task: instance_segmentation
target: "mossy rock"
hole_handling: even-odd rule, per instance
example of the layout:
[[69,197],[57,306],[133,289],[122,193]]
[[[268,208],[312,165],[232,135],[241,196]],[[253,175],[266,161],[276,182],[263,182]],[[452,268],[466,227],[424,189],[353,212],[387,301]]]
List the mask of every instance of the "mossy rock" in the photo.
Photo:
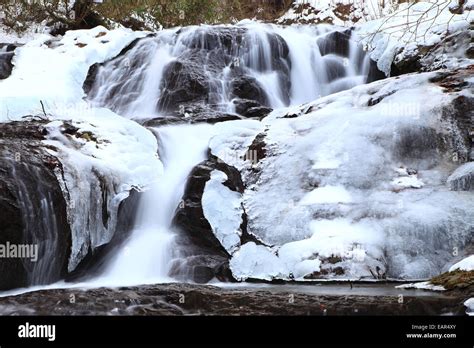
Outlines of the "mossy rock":
[[470,287],[474,287],[474,271],[468,271],[456,270],[452,272],[447,272],[437,276],[433,277],[430,282],[435,285],[440,285],[448,290],[461,289],[466,289]]

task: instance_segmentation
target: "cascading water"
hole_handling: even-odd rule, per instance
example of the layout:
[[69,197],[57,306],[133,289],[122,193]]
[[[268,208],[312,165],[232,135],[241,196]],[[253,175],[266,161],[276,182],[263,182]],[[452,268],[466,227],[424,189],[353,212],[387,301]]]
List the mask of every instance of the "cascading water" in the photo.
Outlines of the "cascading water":
[[172,253],[174,234],[172,230],[171,221],[183,194],[188,174],[192,168],[206,158],[209,139],[212,133],[212,126],[205,124],[191,126],[187,125],[162,127],[154,130],[159,140],[160,148],[160,157],[164,165],[164,174],[159,177],[151,189],[145,193],[140,205],[135,227],[129,240],[115,258],[111,260],[103,275],[97,281],[98,283],[115,285],[132,284],[142,284],[152,282],[165,282],[171,280],[168,275]]
[[[350,34],[336,32],[329,26],[280,27],[255,23],[243,23],[236,26],[204,26],[165,30],[135,43],[126,53],[100,67],[87,97],[96,106],[107,107],[124,116],[136,119],[166,118],[170,114],[189,117],[203,108],[221,114],[242,114],[244,109],[239,104],[275,109],[311,101],[320,97],[366,82],[369,61],[359,46],[350,39]],[[171,221],[183,193],[188,174],[194,166],[207,158],[208,142],[212,135],[212,125],[182,125],[153,128],[159,139],[160,157],[164,165],[164,173],[142,199],[136,226],[129,240],[109,264],[97,283],[118,285],[170,281],[168,274],[173,260],[173,240]],[[328,37],[332,33],[337,33],[338,37]]]
[[[250,22],[246,22],[235,26],[204,26],[165,30],[151,37],[140,40],[125,54],[101,67],[98,72],[96,82],[87,95],[93,105],[107,107],[124,116],[137,119],[152,118],[175,111],[184,115],[185,109],[191,102],[195,110],[197,101],[218,112],[235,113],[235,104],[237,99],[251,99],[267,107],[276,108],[299,104],[363,83],[367,80],[369,60],[355,40],[351,40],[351,32],[337,32],[333,27],[324,25],[316,26],[282,27]],[[261,97],[258,89],[264,90]],[[340,34],[331,38],[332,33]]]

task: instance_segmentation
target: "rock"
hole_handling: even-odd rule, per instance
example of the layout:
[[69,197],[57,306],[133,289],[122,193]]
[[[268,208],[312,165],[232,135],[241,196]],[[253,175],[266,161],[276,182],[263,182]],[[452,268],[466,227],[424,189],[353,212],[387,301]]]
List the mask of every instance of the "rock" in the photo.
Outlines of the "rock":
[[[83,253],[74,259],[79,265],[75,264],[71,267],[73,239],[72,228],[73,218],[72,213],[79,209],[77,204],[71,209],[71,181],[66,182],[67,170],[82,168],[62,156],[58,149],[43,142],[50,133],[49,121],[40,117],[30,117],[26,120],[20,122],[0,123],[0,211],[0,245],[38,245],[37,260],[0,257],[0,290],[4,290],[41,284],[49,284],[63,279],[74,280],[83,277],[86,273],[90,276],[101,270],[106,256],[122,243],[131,231],[138,206],[138,192],[132,190],[128,198],[117,204],[116,208],[111,205],[110,187],[113,183],[111,179],[93,169],[91,175],[85,174],[90,180],[91,189],[88,196],[82,198],[88,200],[89,205],[86,211],[93,218],[87,222],[92,226],[83,227],[84,237],[75,235],[76,247]],[[65,120],[61,131],[65,137],[82,138],[87,137],[89,141],[98,141],[92,132],[81,131]],[[111,240],[93,246],[93,233],[97,231],[99,225],[103,225],[102,231],[111,232]],[[85,177],[68,176],[69,180],[80,180]],[[116,221],[111,222],[111,214],[116,214]]]
[[338,31],[332,32],[318,39],[317,43],[319,47],[321,55],[334,54],[338,55],[342,57],[349,57],[350,40],[351,36],[351,29],[340,32]]
[[376,81],[384,79],[386,77],[385,73],[384,73],[378,69],[377,64],[374,60],[370,59],[369,73],[368,74],[367,78],[366,83],[370,83]]
[[57,158],[49,154],[41,142],[43,138],[42,129],[43,121],[26,121],[23,122],[0,123],[0,211],[0,244],[32,244],[38,246],[38,258],[35,263],[31,259],[9,258],[0,258],[0,290],[5,290],[39,284],[47,284],[57,281],[66,275],[69,255],[71,246],[71,239],[66,210],[66,203],[59,183],[56,176],[55,171],[61,171],[61,165]]
[[[240,174],[237,169],[226,164],[212,155],[209,160],[205,161],[194,168],[189,177],[183,197],[182,203],[175,213],[173,224],[180,232],[178,240],[181,249],[186,250],[187,254],[184,262],[182,261],[174,267],[174,276],[184,277],[191,275],[195,281],[202,281],[212,274],[221,280],[233,280],[228,265],[229,255],[214,234],[210,225],[204,215],[201,201],[206,183],[210,180],[211,172],[216,169],[225,173],[229,179],[223,184],[233,191],[242,193],[244,188]],[[246,218],[243,216],[242,233],[241,239],[243,243],[256,239],[246,232]],[[203,267],[208,268],[204,272]]]
[[210,51],[215,50],[219,50],[223,51],[222,53],[230,54],[235,45],[241,45],[246,32],[246,28],[219,28],[219,30],[211,31],[201,28],[197,28],[197,35],[192,35],[187,43],[188,48]]
[[266,95],[264,91],[255,78],[248,76],[237,76],[231,83],[231,88],[233,96],[241,99],[253,101],[258,103],[261,105],[268,105],[268,101]]
[[180,106],[192,102],[209,102],[209,83],[201,65],[198,62],[179,60],[169,64],[164,75],[163,82],[161,87],[162,93],[158,104],[158,108],[163,111],[172,111],[179,112]]
[[247,118],[254,118],[261,119],[266,116],[273,111],[272,109],[261,105],[259,102],[253,100],[245,99],[237,99],[233,100],[233,104],[234,102],[236,112],[241,115]]
[[12,71],[13,67],[12,61],[14,54],[14,50],[18,47],[14,44],[4,44],[0,43],[0,80],[5,79],[9,77]]
[[469,162],[462,165],[458,168],[451,174],[447,180],[447,182],[451,190],[458,191],[474,191],[474,162]]
[[[246,28],[235,27],[229,28],[217,26],[212,28],[198,28],[191,35],[187,30],[180,29],[172,39],[182,49],[172,61],[164,67],[157,100],[149,100],[157,113],[175,118],[185,118],[184,123],[207,122],[214,123],[220,120],[238,119],[239,115],[229,115],[227,111],[229,101],[236,98],[257,102],[258,104],[245,108],[240,115],[247,117],[261,118],[269,112],[269,102],[266,94],[255,78],[251,76],[251,70],[266,73],[271,70],[277,73],[285,102],[289,103],[291,83],[289,49],[284,39],[276,33],[267,34],[267,41],[260,36],[254,37]],[[95,104],[109,108],[120,114],[127,114],[130,105],[135,102],[142,92],[144,75],[143,65],[150,60],[150,48],[157,43],[140,38],[122,51],[117,57],[102,64],[97,64],[91,67],[83,87],[89,99]],[[99,92],[96,82],[101,74],[109,74],[110,69],[123,71],[118,80],[113,82],[107,90]],[[262,55],[259,59],[254,59],[256,44],[271,48],[270,60]],[[104,75],[100,78],[102,82],[109,77]]]
[[249,118],[255,118],[261,120],[274,110],[273,109],[266,107],[261,106],[259,107],[255,107],[249,108],[246,112],[244,116],[248,117]]
[[244,117],[234,114],[227,114],[213,111],[205,108],[201,110],[197,105],[195,109],[188,109],[191,117],[179,116],[166,116],[154,118],[144,121],[139,122],[146,127],[158,127],[168,125],[188,124],[201,123],[203,122],[211,124],[216,124],[214,123],[229,121],[242,119]]
[[[95,84],[96,82],[97,76],[100,72],[100,68],[106,64],[115,64],[128,52],[134,48],[137,44],[141,42],[142,38],[139,38],[134,40],[121,51],[118,56],[106,62],[93,64],[89,69],[85,80],[83,84],[83,89],[85,93],[89,99],[93,99],[98,91],[99,86]],[[121,83],[115,89],[111,90],[105,98],[106,101],[112,100],[115,98],[123,97],[118,92],[120,91]],[[142,62],[135,62],[135,66],[132,61],[131,68],[138,68]],[[123,85],[127,80],[128,76],[124,76],[123,80],[121,82]],[[151,34],[146,37],[153,37],[155,34]]]
[[[341,294],[332,294],[334,285],[329,285],[327,290],[324,284],[318,284],[319,294],[304,289],[314,288],[309,285],[301,285],[295,294],[295,287],[288,288],[283,285],[267,285],[265,289],[257,287],[227,288],[205,285],[171,283],[133,287],[88,289],[74,289],[75,303],[70,302],[71,289],[59,289],[45,290],[0,298],[0,315],[123,315],[154,315],[158,316],[179,315],[218,315],[222,316],[263,315],[288,315],[295,316],[318,315],[339,315],[442,315],[448,313],[455,315],[463,315],[465,310],[462,304],[465,300],[465,293],[455,293],[451,296],[436,294],[421,296],[405,291],[403,304],[398,303],[397,296],[388,296],[379,293],[386,288],[391,289],[393,284],[363,286],[377,295],[353,295],[348,284],[339,285]],[[294,297],[294,302],[287,300]],[[360,284],[354,283],[356,289]]]
[[458,31],[444,37],[437,44],[431,45],[418,45],[415,49],[411,48],[406,50],[402,48],[396,53],[395,58],[391,66],[390,76],[398,76],[404,74],[415,72],[433,71],[441,69],[454,69],[461,65],[465,62],[464,52],[471,44],[471,29],[464,31]]

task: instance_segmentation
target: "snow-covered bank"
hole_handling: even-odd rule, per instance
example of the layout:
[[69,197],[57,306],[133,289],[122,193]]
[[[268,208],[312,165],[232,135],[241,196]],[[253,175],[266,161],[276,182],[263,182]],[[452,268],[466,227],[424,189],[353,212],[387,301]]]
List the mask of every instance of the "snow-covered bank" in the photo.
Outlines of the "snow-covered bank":
[[88,30],[69,31],[63,38],[58,38],[45,34],[40,35],[35,39],[16,49],[13,60],[14,68],[10,77],[0,82],[0,122],[17,120],[26,115],[42,113],[41,101],[47,113],[62,114],[71,109],[80,110],[86,108],[85,103],[81,101],[85,95],[82,88],[90,66],[96,63],[105,61],[119,54],[121,50],[137,38],[143,37],[147,33],[121,29],[110,31],[102,27],[98,27]]
[[[453,45],[442,42],[451,35],[461,34],[469,29],[471,23],[474,19],[474,11],[467,10],[460,14],[454,14],[449,11],[449,3],[429,2],[425,2],[400,4],[396,10],[384,17],[368,22],[356,26],[356,30],[362,42],[370,52],[371,58],[375,60],[379,69],[388,75],[391,71],[392,63],[402,63],[426,56],[426,70],[449,66],[455,67],[466,66],[472,63],[472,59],[468,59],[464,52],[468,47],[457,47],[448,55],[446,51]],[[471,6],[466,3],[466,7]]]

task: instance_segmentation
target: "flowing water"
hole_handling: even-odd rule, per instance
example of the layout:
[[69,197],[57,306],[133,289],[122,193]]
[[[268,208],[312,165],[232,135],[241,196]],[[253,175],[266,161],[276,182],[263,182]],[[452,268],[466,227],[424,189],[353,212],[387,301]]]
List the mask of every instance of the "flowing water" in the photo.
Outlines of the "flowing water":
[[128,242],[124,246],[110,262],[106,270],[97,282],[101,283],[122,285],[131,284],[143,284],[151,282],[164,282],[172,280],[168,277],[168,272],[173,255],[172,251],[174,235],[172,230],[171,221],[182,197],[188,174],[194,166],[207,158],[208,143],[212,130],[212,125],[204,124],[200,125],[168,126],[154,129],[160,144],[160,158],[164,165],[164,175],[159,177],[149,191],[145,193],[141,201],[135,227]]
[[[355,41],[335,42],[328,34],[334,32],[334,28],[326,26],[281,27],[248,22],[233,26],[204,26],[165,30],[151,37],[140,40],[126,53],[100,68],[88,97],[95,106],[107,107],[124,116],[138,120],[165,115],[168,100],[163,94],[170,82],[166,80],[168,68],[178,61],[195,69],[194,73],[204,75],[208,105],[218,112],[235,113],[232,85],[234,79],[243,77],[255,79],[264,92],[269,107],[280,108],[312,101],[318,98],[365,82],[368,74],[369,59]],[[173,257],[173,238],[171,221],[182,196],[188,175],[194,166],[207,158],[208,141],[212,135],[212,125],[181,125],[163,127],[154,129],[159,141],[160,157],[164,165],[164,175],[157,178],[156,182],[141,201],[136,226],[128,241],[109,263],[104,273],[95,282],[102,284],[128,285],[170,281],[168,273]],[[177,85],[186,87],[188,76],[178,77]],[[338,49],[343,51],[346,44],[346,57],[336,54]]]
[[[330,35],[336,31],[333,27],[324,25],[316,26],[282,27],[251,22],[232,26],[203,26],[164,30],[151,37],[142,39],[125,54],[100,68],[95,85],[89,93],[88,99],[95,105],[107,107],[122,115],[135,119],[157,117],[169,106],[163,92],[167,87],[166,72],[171,62],[181,62],[189,67],[195,65],[196,73],[203,74],[207,91],[206,102],[216,110],[229,113],[234,112],[234,96],[231,88],[232,80],[237,75],[255,78],[267,97],[269,107],[278,108],[309,102],[326,95],[366,82],[368,74],[369,58],[354,39],[349,39],[352,34],[345,32],[336,38]],[[186,85],[189,75],[183,75],[181,80],[176,81],[178,85]]]

